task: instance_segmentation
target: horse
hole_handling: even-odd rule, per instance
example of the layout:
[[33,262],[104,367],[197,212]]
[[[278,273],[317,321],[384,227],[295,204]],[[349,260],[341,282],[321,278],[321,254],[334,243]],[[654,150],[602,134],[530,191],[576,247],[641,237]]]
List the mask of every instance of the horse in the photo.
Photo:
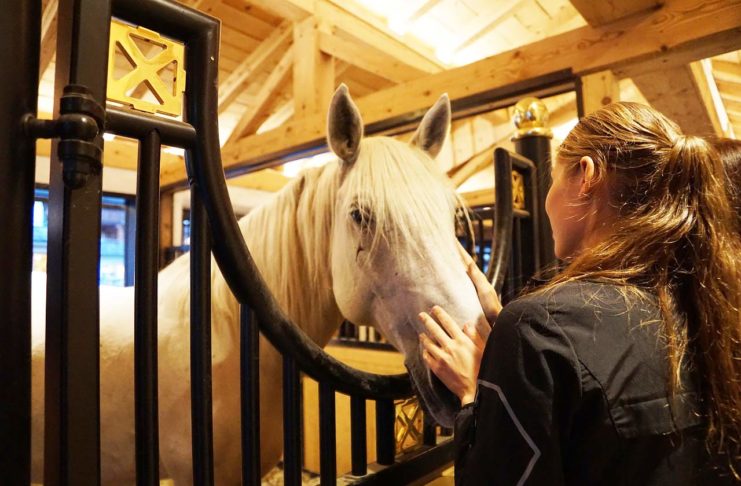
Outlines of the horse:
[[[317,343],[324,347],[343,320],[374,326],[405,356],[405,363],[425,408],[440,425],[451,426],[457,405],[453,396],[423,364],[418,335],[423,330],[415,316],[435,304],[443,305],[459,323],[477,320],[482,313],[477,294],[458,255],[454,215],[462,202],[433,160],[443,145],[451,120],[449,99],[445,95],[427,112],[409,144],[383,136],[364,138],[361,115],[344,84],[334,94],[329,108],[327,141],[337,160],[301,173],[268,202],[239,220],[240,229],[264,279],[289,317]],[[161,271],[158,278],[158,356],[160,451],[160,475],[178,484],[191,484],[189,353],[189,259],[186,253]],[[103,484],[134,483],[133,340],[134,289],[101,288],[100,377],[101,393],[101,463]],[[239,369],[239,306],[214,261],[211,269],[214,463],[216,484],[240,484]],[[268,472],[279,460],[282,449],[282,357],[263,336],[260,341],[261,474]],[[33,454],[34,478],[41,478],[43,433],[43,312],[35,312],[33,358]]]

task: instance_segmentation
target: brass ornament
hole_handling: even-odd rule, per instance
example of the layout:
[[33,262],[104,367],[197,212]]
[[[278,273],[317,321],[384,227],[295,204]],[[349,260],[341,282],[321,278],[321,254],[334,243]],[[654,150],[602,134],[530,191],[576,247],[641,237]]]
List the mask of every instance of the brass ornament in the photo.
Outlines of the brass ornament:
[[526,208],[525,189],[524,178],[519,172],[512,170],[512,183],[513,205],[513,209],[525,210]]
[[408,452],[415,449],[423,444],[423,412],[418,400],[415,396],[410,398],[396,403],[395,435],[396,451],[396,455]]
[[[160,113],[173,116],[181,115],[185,88],[184,45],[162,37],[157,33],[141,27],[135,27],[113,19],[110,34],[107,91],[107,99],[130,107],[136,110],[151,113]],[[117,52],[127,60],[131,69],[123,75],[118,75],[116,62]],[[141,99],[141,93],[151,92],[151,99]]]
[[525,136],[536,135],[552,137],[551,130],[547,127],[549,116],[548,110],[544,102],[537,98],[533,97],[527,97],[517,102],[514,108],[513,120],[517,129],[513,140],[521,138]]

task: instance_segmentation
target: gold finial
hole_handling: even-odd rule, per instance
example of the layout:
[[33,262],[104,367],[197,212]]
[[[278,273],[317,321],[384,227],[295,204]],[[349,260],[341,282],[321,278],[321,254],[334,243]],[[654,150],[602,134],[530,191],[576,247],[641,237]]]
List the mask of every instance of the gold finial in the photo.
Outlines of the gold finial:
[[525,136],[534,135],[546,136],[550,138],[552,135],[551,131],[547,126],[549,115],[547,108],[544,102],[537,98],[533,97],[526,97],[515,104],[513,120],[517,129],[515,134],[514,139],[518,139]]

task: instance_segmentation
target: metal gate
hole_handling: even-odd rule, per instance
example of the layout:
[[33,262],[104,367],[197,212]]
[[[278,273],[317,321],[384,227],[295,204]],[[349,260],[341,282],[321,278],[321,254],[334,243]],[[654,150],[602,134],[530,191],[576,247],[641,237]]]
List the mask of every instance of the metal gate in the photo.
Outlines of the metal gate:
[[[258,273],[234,218],[221,166],[217,125],[219,21],[169,0],[59,0],[54,120],[36,119],[41,0],[4,1],[0,25],[0,68],[5,78],[0,97],[0,274],[4,279],[0,302],[0,470],[9,484],[30,484],[31,308],[31,238],[36,138],[52,138],[45,386],[45,485],[83,485],[100,483],[99,324],[98,278],[103,136],[106,131],[139,141],[135,281],[135,412],[137,484],[156,485],[159,479],[157,380],[157,292],[160,147],[164,144],[185,149],[191,191],[191,401],[193,480],[197,485],[213,485],[210,313],[210,255],[212,251],[223,274],[242,307],[240,332],[241,372],[242,479],[244,484],[260,484],[258,338],[261,331],[284,356],[284,446],[285,484],[301,484],[300,372],[308,375],[320,383],[321,484],[335,484],[335,391],[351,395],[352,472],[361,484],[404,484],[426,476],[452,460],[452,440],[436,446],[434,432],[427,426],[424,446],[405,462],[395,462],[394,400],[413,395],[407,375],[383,376],[353,370],[325,353],[284,315]],[[183,43],[187,68],[183,121],[173,121],[106,104],[111,17],[149,30]],[[375,401],[378,464],[389,466],[367,476],[365,411],[367,399]],[[511,239],[511,209],[502,204],[498,247]],[[505,176],[497,187],[498,202],[512,198],[511,178]],[[498,272],[505,271],[508,251],[498,256]],[[491,276],[501,285],[501,273]]]

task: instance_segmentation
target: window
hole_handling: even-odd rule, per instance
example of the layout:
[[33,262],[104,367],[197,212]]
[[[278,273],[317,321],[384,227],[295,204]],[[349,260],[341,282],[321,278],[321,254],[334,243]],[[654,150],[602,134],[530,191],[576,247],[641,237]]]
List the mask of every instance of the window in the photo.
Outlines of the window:
[[[130,197],[104,195],[102,199],[99,281],[100,285],[122,286],[133,283],[133,262],[134,244],[134,199]],[[48,189],[36,189],[33,210],[33,271],[46,271],[48,220]]]

